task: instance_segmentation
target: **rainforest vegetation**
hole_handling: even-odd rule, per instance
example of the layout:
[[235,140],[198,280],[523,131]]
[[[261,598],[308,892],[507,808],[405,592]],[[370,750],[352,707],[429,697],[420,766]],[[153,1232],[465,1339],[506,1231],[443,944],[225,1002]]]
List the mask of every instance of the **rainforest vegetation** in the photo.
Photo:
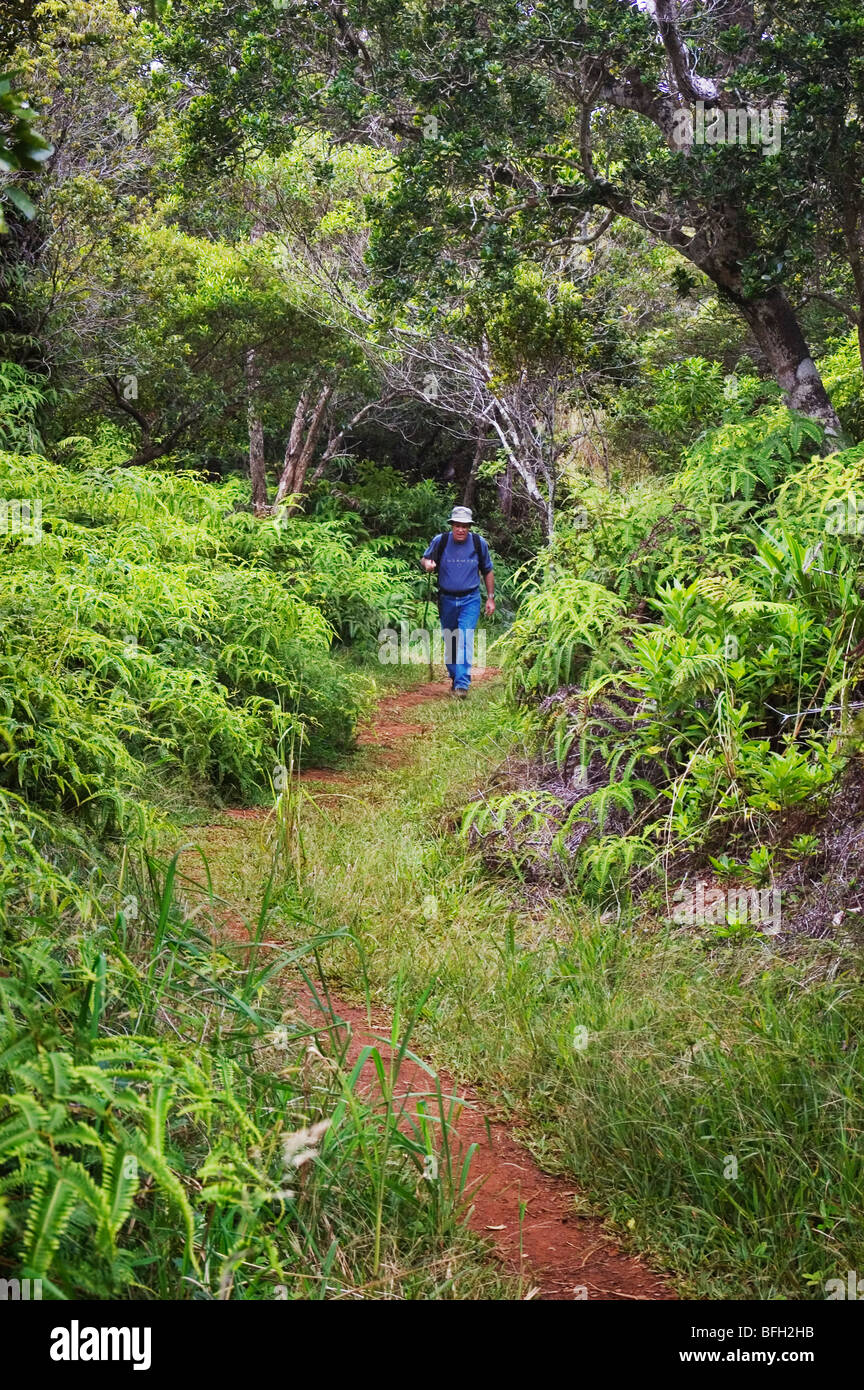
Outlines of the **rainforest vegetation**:
[[[576,1199],[685,1298],[825,1299],[826,1282],[863,1268],[864,772],[864,14],[858,0],[536,0],[247,0],[0,0],[0,1278],[38,1279],[50,1299],[506,1299],[526,1292],[465,1223],[471,1166],[449,1151],[441,1082],[427,1121],[405,1126],[395,1101],[399,1073],[378,1056],[384,1105],[365,1092],[347,1055],[320,1050],[320,1029],[291,1003],[296,985],[332,1014],[340,997],[387,1014],[395,1048],[474,1086]],[[436,616],[417,560],[457,503],[470,506],[494,556],[499,611],[485,623],[490,668],[465,703],[437,701],[424,734],[389,762],[361,740],[380,698],[428,682],[429,664],[382,662],[382,633],[432,631]]]

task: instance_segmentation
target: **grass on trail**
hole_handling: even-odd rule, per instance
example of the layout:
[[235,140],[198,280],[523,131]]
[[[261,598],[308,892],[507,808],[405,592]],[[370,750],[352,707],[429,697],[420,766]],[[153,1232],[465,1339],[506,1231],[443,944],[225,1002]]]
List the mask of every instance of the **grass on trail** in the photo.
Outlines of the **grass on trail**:
[[[324,931],[347,928],[362,944],[373,1003],[409,1012],[427,993],[411,1046],[511,1111],[544,1166],[572,1174],[595,1209],[613,1218],[631,1243],[676,1272],[682,1295],[699,1298],[824,1298],[824,1281],[864,1265],[861,1211],[864,1100],[858,1035],[864,1015],[864,998],[851,970],[827,982],[824,955],[837,949],[821,942],[796,961],[783,960],[759,943],[711,944],[693,930],[658,924],[637,913],[633,923],[599,920],[575,900],[547,901],[509,875],[492,876],[458,834],[461,808],[527,735],[492,681],[460,707],[444,700],[422,707],[427,733],[406,746],[403,765],[376,769],[372,754],[362,752],[343,786],[307,787],[301,811],[302,858],[295,901],[284,900],[269,931],[290,943],[309,929],[292,923],[295,912]],[[254,911],[266,828],[249,822],[210,831],[207,845],[222,894]],[[358,999],[365,989],[357,949],[335,941],[321,955],[335,994]]]

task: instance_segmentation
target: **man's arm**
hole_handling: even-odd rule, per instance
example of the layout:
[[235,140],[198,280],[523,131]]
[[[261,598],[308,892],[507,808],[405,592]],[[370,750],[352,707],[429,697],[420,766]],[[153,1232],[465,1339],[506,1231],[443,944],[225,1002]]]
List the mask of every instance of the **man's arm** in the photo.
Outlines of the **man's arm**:
[[484,539],[483,544],[483,557],[485,562],[488,567],[484,575],[487,597],[485,608],[485,615],[491,617],[495,612],[494,589],[495,585],[494,578],[494,571],[492,567],[491,555],[487,544]]
[[487,594],[487,598],[485,606],[485,615],[492,616],[495,612],[494,589],[494,572],[491,568],[485,575],[485,582]]
[[420,561],[421,567],[427,572],[432,573],[436,568],[436,562],[430,557],[440,537],[436,536],[430,544]]

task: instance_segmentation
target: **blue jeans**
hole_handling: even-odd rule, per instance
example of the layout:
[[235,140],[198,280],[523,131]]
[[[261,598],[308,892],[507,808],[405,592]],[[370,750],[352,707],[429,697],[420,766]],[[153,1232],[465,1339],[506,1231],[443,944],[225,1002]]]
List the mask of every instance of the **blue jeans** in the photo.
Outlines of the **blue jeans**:
[[474,632],[479,619],[481,603],[481,595],[479,588],[472,593],[459,598],[443,593],[439,594],[439,610],[444,647],[445,665],[456,690],[467,690],[470,686],[473,654]]

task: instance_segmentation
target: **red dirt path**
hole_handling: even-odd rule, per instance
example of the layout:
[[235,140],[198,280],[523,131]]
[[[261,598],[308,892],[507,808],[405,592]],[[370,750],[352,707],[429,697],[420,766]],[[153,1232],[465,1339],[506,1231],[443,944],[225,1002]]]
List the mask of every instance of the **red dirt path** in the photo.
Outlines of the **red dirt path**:
[[[469,1209],[468,1224],[479,1236],[492,1240],[494,1251],[508,1273],[522,1277],[522,1296],[551,1301],[582,1299],[657,1301],[676,1297],[663,1278],[617,1247],[597,1220],[575,1213],[573,1184],[542,1171],[527,1150],[512,1138],[509,1123],[492,1117],[469,1087],[457,1088],[447,1074],[439,1070],[444,1116],[449,1117],[448,1132],[454,1175],[460,1171],[466,1151],[475,1144],[465,1196]],[[381,1019],[370,1028],[364,1010],[340,1001],[331,1001],[343,1028],[331,1024],[309,993],[291,991],[297,1011],[319,1032],[318,1041],[326,1052],[336,1032],[340,1053],[345,1046],[345,1065],[352,1066],[365,1046],[377,1047],[386,1067],[391,1055],[389,1021]],[[396,1084],[399,1114],[404,1114],[406,1128],[417,1113],[417,1103],[423,1099],[427,1115],[438,1116],[438,1097],[427,1071],[403,1057]],[[372,1057],[368,1058],[357,1087],[373,1101],[379,1085]]]
[[[446,1113],[450,1112],[448,1135],[457,1172],[466,1149],[475,1144],[465,1199],[470,1206],[468,1224],[477,1234],[490,1240],[504,1268],[522,1280],[522,1297],[556,1301],[578,1299],[659,1301],[677,1297],[664,1278],[618,1247],[597,1220],[575,1212],[573,1184],[542,1171],[528,1151],[511,1136],[511,1124],[485,1113],[471,1088],[457,1088],[445,1073],[438,1071]],[[316,1030],[322,1050],[346,1048],[346,1063],[353,1064],[365,1046],[376,1046],[386,1065],[391,1053],[389,1020],[375,1018],[370,1029],[364,1010],[331,997],[336,1025],[305,988],[286,986],[298,1013]],[[426,726],[400,717],[449,694],[449,682],[436,682],[380,700],[375,718],[361,731],[358,742],[381,749],[378,760],[386,765],[404,760],[396,746],[399,740],[422,732]],[[400,1111],[409,1125],[421,1098],[429,1115],[437,1116],[437,1100],[430,1076],[406,1057],[400,1067],[397,1085]],[[351,778],[328,770],[309,769],[300,775],[303,782],[352,785]],[[371,1057],[361,1074],[360,1087],[372,1100],[379,1087]],[[247,939],[246,927],[234,916],[223,923],[234,939]],[[263,818],[264,812],[226,811],[236,819]],[[490,668],[479,679],[498,674]]]

